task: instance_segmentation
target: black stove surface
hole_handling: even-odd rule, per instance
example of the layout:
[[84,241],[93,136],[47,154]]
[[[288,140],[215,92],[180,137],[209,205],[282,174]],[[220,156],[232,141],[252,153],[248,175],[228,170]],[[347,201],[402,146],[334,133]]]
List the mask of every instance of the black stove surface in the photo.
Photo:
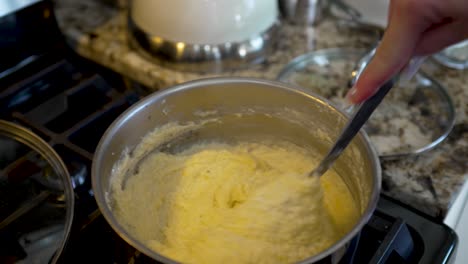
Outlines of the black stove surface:
[[[62,258],[63,263],[156,263],[134,249],[117,236],[102,217],[93,198],[90,179],[90,167],[94,151],[100,138],[106,129],[117,116],[148,93],[145,89],[138,89],[131,87],[120,76],[106,72],[82,62],[77,63],[72,60],[53,57],[44,57],[33,64],[0,80],[1,87],[6,87],[0,91],[0,117],[26,126],[46,140],[56,150],[68,167],[75,187],[76,199],[75,217],[72,231],[67,248]],[[403,205],[385,196],[381,196],[376,212],[357,238],[352,243],[347,253],[341,263],[449,263],[454,252],[457,237],[453,231],[438,221]]]
[[[29,62],[5,74],[0,71],[0,118],[15,122],[30,129],[49,143],[63,159],[71,175],[75,193],[75,215],[71,234],[65,251],[61,258],[62,263],[157,263],[134,249],[119,237],[110,227],[101,214],[94,199],[91,185],[90,168],[94,152],[99,140],[106,129],[123,111],[149,93],[146,89],[79,57],[65,48],[37,55]],[[357,238],[353,240],[341,263],[448,263],[452,261],[457,242],[456,234],[438,219],[434,219],[387,197],[382,195],[375,213]]]

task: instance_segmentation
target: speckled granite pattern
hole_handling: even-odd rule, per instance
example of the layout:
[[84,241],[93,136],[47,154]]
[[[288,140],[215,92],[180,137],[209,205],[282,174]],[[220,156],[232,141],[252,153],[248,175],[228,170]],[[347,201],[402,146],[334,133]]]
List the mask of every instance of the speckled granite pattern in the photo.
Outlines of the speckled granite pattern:
[[[428,61],[424,66],[424,71],[446,86],[455,104],[457,117],[455,127],[448,139],[435,149],[419,156],[390,161],[382,161],[383,173],[383,193],[436,217],[443,217],[446,213],[468,175],[468,71],[459,71],[447,69]],[[98,0],[56,0],[56,15],[60,25],[69,42],[80,54],[153,89],[158,90],[182,82],[212,76],[212,74],[198,74],[176,71],[158,65],[146,59],[128,45],[125,9],[111,7]],[[357,29],[330,19],[324,21],[315,28],[307,28],[282,24],[279,40],[274,53],[269,56],[265,62],[240,70],[226,72],[215,76],[243,76],[275,79],[280,70],[294,57],[316,49],[346,47],[369,48],[378,38],[378,34],[372,31]]]

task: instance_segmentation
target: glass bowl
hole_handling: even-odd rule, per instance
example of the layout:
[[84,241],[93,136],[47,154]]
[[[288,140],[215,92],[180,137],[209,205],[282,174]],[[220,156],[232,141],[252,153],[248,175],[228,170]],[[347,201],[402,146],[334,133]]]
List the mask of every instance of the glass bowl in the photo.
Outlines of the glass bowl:
[[[455,119],[454,105],[446,90],[440,83],[419,71],[413,79],[405,83],[397,84],[389,93],[372,115],[364,128],[381,158],[389,159],[418,154],[432,149],[445,139],[453,127]],[[343,109],[346,105],[345,95],[350,87],[353,72],[357,68],[359,60],[366,54],[367,50],[341,49],[332,49],[320,50],[299,56],[286,65],[276,78],[280,81],[295,85],[312,91],[330,100],[338,107]]]

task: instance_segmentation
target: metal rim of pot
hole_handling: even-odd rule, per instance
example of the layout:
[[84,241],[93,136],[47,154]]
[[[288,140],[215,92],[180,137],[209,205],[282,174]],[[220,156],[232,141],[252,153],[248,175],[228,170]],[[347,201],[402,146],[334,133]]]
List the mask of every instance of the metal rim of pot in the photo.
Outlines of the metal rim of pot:
[[[331,102],[321,96],[297,86],[276,81],[255,78],[237,77],[213,77],[191,81],[179,84],[165,90],[153,93],[135,104],[122,113],[108,128],[102,137],[96,149],[92,165],[92,186],[98,206],[106,220],[117,234],[126,242],[144,254],[156,260],[170,264],[177,262],[150,249],[140,241],[130,234],[116,219],[107,202],[108,196],[100,179],[99,170],[103,160],[106,147],[112,139],[114,134],[130,119],[135,118],[141,110],[146,108],[154,102],[161,100],[170,95],[187,89],[220,83],[239,84],[247,82],[250,84],[268,85],[307,97],[316,100],[337,112],[342,117],[346,119],[349,118],[345,112],[341,110]],[[352,239],[358,235],[364,226],[370,219],[377,206],[381,188],[381,168],[379,158],[375,149],[372,145],[365,131],[361,130],[355,137],[363,141],[364,147],[370,158],[371,168],[373,175],[373,182],[370,188],[371,192],[366,208],[362,210],[362,214],[358,222],[354,225],[353,229],[327,249],[319,253],[304,260],[297,262],[302,264],[318,262],[330,257],[335,253],[340,252],[341,256],[344,255],[343,249],[346,249]],[[112,152],[111,156],[122,154]]]

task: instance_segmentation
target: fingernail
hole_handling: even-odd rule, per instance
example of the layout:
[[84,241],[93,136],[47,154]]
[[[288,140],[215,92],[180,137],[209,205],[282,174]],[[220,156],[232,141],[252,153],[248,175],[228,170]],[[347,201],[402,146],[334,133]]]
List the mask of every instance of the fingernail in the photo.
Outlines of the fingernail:
[[343,109],[347,114],[352,115],[354,112],[357,106],[358,105],[354,104],[349,103],[343,107]]
[[412,59],[410,61],[405,67],[402,71],[400,75],[400,81],[404,83],[410,81],[411,79],[416,73],[419,69],[421,65],[424,61],[427,58],[424,56],[420,57],[415,57]]
[[346,96],[346,99],[349,103],[354,104],[355,95],[357,94],[357,90],[356,87],[352,87],[354,88],[351,88],[348,92]]

